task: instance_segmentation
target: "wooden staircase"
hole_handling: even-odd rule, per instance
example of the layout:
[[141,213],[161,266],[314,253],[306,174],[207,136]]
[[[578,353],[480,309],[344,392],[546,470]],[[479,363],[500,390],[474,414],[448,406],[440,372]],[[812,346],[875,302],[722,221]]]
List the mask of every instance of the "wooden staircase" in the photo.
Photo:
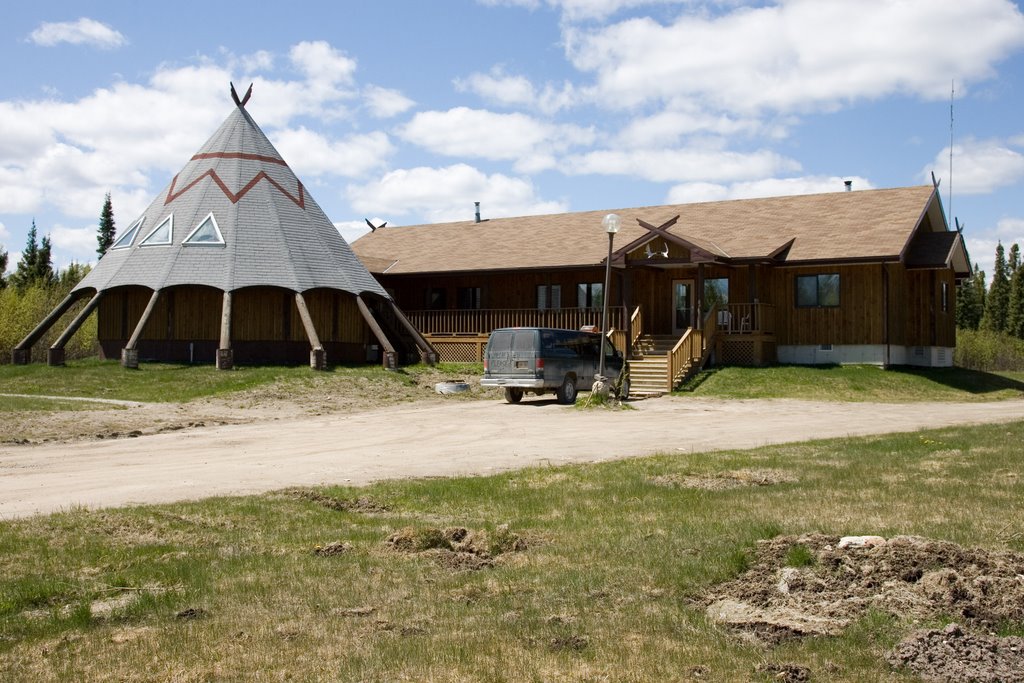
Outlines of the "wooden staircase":
[[642,335],[637,341],[632,358],[629,362],[630,374],[630,398],[641,398],[658,396],[668,392],[673,388],[668,385],[667,372],[668,360],[667,355],[678,341],[678,337],[665,335]]

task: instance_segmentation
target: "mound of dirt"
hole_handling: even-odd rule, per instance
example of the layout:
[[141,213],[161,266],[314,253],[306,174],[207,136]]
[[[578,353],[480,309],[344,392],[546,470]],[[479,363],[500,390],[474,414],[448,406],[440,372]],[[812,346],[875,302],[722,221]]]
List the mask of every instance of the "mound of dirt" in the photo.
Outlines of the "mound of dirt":
[[[827,535],[784,536],[758,543],[751,567],[734,580],[718,586],[700,601],[709,617],[769,646],[788,638],[809,635],[835,635],[870,609],[887,612],[902,619],[951,617],[976,632],[989,632],[1000,624],[1024,622],[1024,554],[963,547],[953,543],[910,536],[841,538]],[[932,662],[939,680],[1010,680],[999,676],[1000,665],[978,670],[978,678],[944,677],[943,667],[961,660],[981,663],[974,653],[979,647],[994,658],[999,650],[1020,656],[1019,639],[1003,639],[993,643],[980,636],[966,636],[959,627],[937,639],[932,631],[907,640],[892,654],[893,663]]]
[[887,657],[888,661],[895,666],[905,666],[928,681],[1024,683],[1024,637],[998,637],[965,633],[958,624],[950,624],[942,630],[922,630],[914,632],[902,641]]
[[499,525],[492,534],[482,530],[470,530],[463,527],[450,527],[443,529],[432,527],[406,527],[395,532],[384,542],[393,551],[424,556],[447,568],[454,570],[476,570],[493,566],[495,557],[508,552],[520,552],[526,550],[526,543],[518,534],[512,533],[506,525]]
[[340,499],[323,493],[314,489],[298,488],[286,489],[285,494],[300,500],[305,500],[316,503],[327,509],[344,512],[367,513],[378,513],[391,511],[388,506],[367,496],[362,496],[352,499]]

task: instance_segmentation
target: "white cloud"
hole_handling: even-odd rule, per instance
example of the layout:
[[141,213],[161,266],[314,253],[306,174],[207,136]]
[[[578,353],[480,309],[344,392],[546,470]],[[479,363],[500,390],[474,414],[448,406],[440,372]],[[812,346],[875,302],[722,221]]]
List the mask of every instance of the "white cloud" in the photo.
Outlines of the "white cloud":
[[[692,0],[544,0],[544,4],[561,11],[564,19],[570,21],[601,20],[622,10],[649,5],[689,4]],[[477,0],[483,4],[490,6],[502,6],[521,7],[532,11],[538,9],[542,4],[541,0]]]
[[118,31],[98,21],[87,18],[81,18],[73,22],[44,22],[30,34],[29,40],[39,46],[51,47],[61,43],[67,43],[76,45],[83,44],[106,49],[119,47],[127,43],[126,38]]
[[[231,109],[226,85],[233,75],[229,68],[204,57],[197,65],[160,67],[145,83],[117,82],[73,101],[54,99],[0,102],[0,129],[11,134],[0,136],[0,213],[24,214],[41,212],[52,206],[68,217],[97,218],[104,193],[113,192],[117,216],[126,220],[143,210],[155,193],[201,145]],[[325,43],[299,43],[289,52],[293,63],[310,76],[308,80],[277,80],[255,77],[254,96],[247,106],[263,126],[285,128],[298,116],[320,116],[322,121],[344,115],[343,103],[358,93],[351,83],[355,63]],[[287,159],[304,172],[356,176],[381,167],[381,159],[393,151],[386,135],[378,132],[333,141],[305,131],[310,146],[293,145],[300,151]],[[273,63],[273,56],[259,51],[247,58],[253,68]],[[270,138],[288,148],[304,129],[297,133],[282,133],[283,141]],[[221,54],[228,65],[240,63],[234,56]]]
[[11,235],[10,233],[2,222],[0,222],[0,240],[6,240],[10,239]]
[[384,216],[390,222],[393,215],[415,215],[428,222],[441,222],[473,219],[475,201],[481,201],[484,214],[489,217],[513,216],[565,212],[566,203],[542,200],[536,196],[534,187],[529,181],[500,174],[488,175],[464,163],[441,168],[420,167],[389,172],[377,181],[359,186],[350,186],[346,193],[352,205],[357,211]]
[[632,119],[621,132],[618,137],[620,143],[626,147],[645,147],[675,145],[683,136],[697,134],[711,134],[721,136],[751,136],[759,134],[766,134],[770,137],[781,137],[784,133],[784,127],[770,128],[755,117],[739,117],[723,113],[714,113],[702,110],[693,104],[684,104],[676,109],[667,109],[651,116]]
[[[347,221],[335,222],[334,225],[338,230],[342,237],[350,244],[360,237],[370,232],[369,228],[366,224],[365,220]],[[376,227],[385,221],[381,219],[371,219]]]
[[[1001,187],[1012,185],[1024,179],[1024,154],[1011,149],[997,140],[971,140],[953,146],[953,194],[989,194]],[[947,147],[939,152],[931,165],[922,170],[921,178],[931,183],[931,171],[944,180],[943,190],[949,190],[949,160],[950,148]]]
[[83,263],[95,260],[97,244],[96,235],[96,228],[85,227],[81,228],[73,228],[57,225],[50,232],[51,241],[55,252],[59,252],[66,257],[68,262],[73,261]]
[[463,92],[472,92],[489,102],[504,106],[516,107],[521,106],[539,110],[547,114],[552,114],[572,106],[581,98],[572,83],[565,82],[560,86],[546,84],[539,92],[525,76],[507,74],[501,65],[493,67],[488,74],[476,72],[465,78],[453,81],[456,89]]
[[733,183],[728,185],[702,182],[684,183],[671,188],[665,201],[670,204],[677,204],[752,198],[813,194],[845,191],[844,181],[852,180],[854,190],[875,189],[869,180],[855,176],[847,177],[805,176],[786,178],[771,178]]
[[333,141],[320,134],[302,127],[297,129],[278,131],[274,134],[275,146],[294,169],[299,178],[329,174],[355,178],[382,167],[394,149],[387,135],[381,131],[362,135],[355,135],[342,140]]
[[311,84],[319,82],[329,84],[352,84],[357,62],[348,57],[342,52],[334,48],[327,41],[305,41],[297,44],[291,48],[289,55],[293,65],[303,73]]
[[591,144],[596,136],[593,130],[573,125],[560,125],[548,124],[519,113],[502,114],[459,107],[443,112],[439,111],[421,112],[397,132],[402,138],[437,153],[450,156],[483,158],[494,160],[522,160],[530,169],[539,170],[542,160],[552,160],[551,153],[563,151],[572,146]]
[[779,172],[799,170],[799,164],[774,152],[762,150],[749,153],[712,149],[633,149],[629,150],[601,150],[567,158],[559,166],[567,173],[574,174],[593,173],[607,175],[620,175],[638,177],[657,182],[688,182],[731,181],[771,176]]
[[367,86],[363,91],[366,109],[374,116],[378,118],[389,118],[406,111],[416,103],[397,90],[384,88],[377,86]]
[[1018,218],[1009,217],[998,220],[995,233],[999,238],[1006,237],[1012,238],[1011,244],[1015,242],[1020,244],[1024,244],[1024,218]]
[[852,5],[844,0],[784,0],[763,7],[738,7],[718,16],[705,12],[684,14],[668,26],[646,16],[591,30],[571,27],[564,31],[568,56],[578,69],[596,74],[597,101],[624,107],[688,97],[710,107],[738,112],[827,110],[856,99],[876,99],[896,92],[932,98],[947,98],[951,77],[962,87],[994,76],[994,65],[1024,43],[1024,14],[1009,0],[976,0],[970,3],[868,0]]

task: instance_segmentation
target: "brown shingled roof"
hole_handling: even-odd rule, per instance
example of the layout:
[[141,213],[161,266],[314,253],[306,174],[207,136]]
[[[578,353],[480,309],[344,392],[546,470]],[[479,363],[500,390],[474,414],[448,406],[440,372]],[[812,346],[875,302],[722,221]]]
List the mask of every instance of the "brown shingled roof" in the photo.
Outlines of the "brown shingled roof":
[[[379,229],[356,240],[351,247],[371,271],[395,274],[583,266],[603,263],[608,247],[600,222],[604,215],[614,212],[622,216],[622,227],[615,244],[624,245],[651,234],[638,225],[637,218],[658,227],[676,215],[681,217],[668,231],[694,244],[713,244],[732,259],[769,258],[791,239],[792,243],[784,262],[896,258],[904,251],[916,228],[932,207],[934,188],[928,185],[902,188],[593,211],[414,226]],[[946,230],[942,220],[933,226],[932,230]]]

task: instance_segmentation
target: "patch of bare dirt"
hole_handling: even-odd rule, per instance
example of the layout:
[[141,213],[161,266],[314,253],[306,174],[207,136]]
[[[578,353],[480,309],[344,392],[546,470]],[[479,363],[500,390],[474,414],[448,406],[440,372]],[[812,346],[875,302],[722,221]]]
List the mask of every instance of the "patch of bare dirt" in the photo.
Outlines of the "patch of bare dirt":
[[[836,635],[871,608],[905,619],[952,618],[964,626],[945,632],[921,632],[905,641],[890,655],[890,661],[913,667],[915,662],[931,662],[936,680],[1010,680],[999,676],[1012,657],[1023,657],[1019,638],[994,639],[985,635],[1004,623],[1024,623],[1024,554],[963,547],[950,542],[906,536],[841,538],[823,535],[785,536],[759,542],[750,568],[734,580],[718,586],[700,601],[710,618],[769,646],[789,638],[813,635]],[[961,671],[969,662],[976,679],[943,673]]]
[[702,475],[669,474],[656,476],[649,479],[650,483],[660,486],[678,488],[698,489],[714,491],[725,490],[745,487],[768,486],[786,483],[796,483],[798,479],[781,470],[765,469],[743,469],[733,471]]
[[804,683],[811,680],[810,671],[808,668],[792,664],[784,664],[769,663],[760,665],[756,668],[756,672],[766,676],[770,680],[785,683]]
[[128,438],[139,436],[222,425],[294,419],[312,416],[355,413],[382,407],[417,402],[449,402],[498,396],[479,387],[479,377],[470,376],[462,380],[471,386],[468,392],[443,396],[435,392],[434,385],[450,378],[437,368],[418,368],[414,370],[401,370],[401,378],[343,377],[330,373],[314,374],[300,382],[292,381],[267,384],[234,393],[180,403],[140,403],[129,406],[100,407],[96,404],[83,405],[82,410],[18,411],[4,412],[5,429],[0,444],[21,444]]
[[446,568],[456,571],[485,569],[494,565],[496,557],[502,554],[525,551],[528,545],[519,535],[509,530],[508,525],[500,525],[492,533],[482,530],[470,530],[463,527],[450,527],[443,529],[432,527],[406,527],[395,532],[385,541],[385,545],[393,551],[425,557]]
[[335,541],[326,544],[314,546],[313,554],[326,557],[344,554],[349,552],[354,548],[350,542]]
[[927,681],[986,683],[1024,683],[1024,638],[1014,636],[1001,638],[993,636],[967,633],[955,622],[942,629],[920,630],[908,635],[887,657],[888,661],[895,666],[908,668]]
[[391,507],[368,496],[361,496],[351,499],[342,499],[328,495],[313,489],[294,488],[285,490],[285,494],[298,499],[313,502],[331,510],[346,512],[365,513],[373,513],[388,512]]

